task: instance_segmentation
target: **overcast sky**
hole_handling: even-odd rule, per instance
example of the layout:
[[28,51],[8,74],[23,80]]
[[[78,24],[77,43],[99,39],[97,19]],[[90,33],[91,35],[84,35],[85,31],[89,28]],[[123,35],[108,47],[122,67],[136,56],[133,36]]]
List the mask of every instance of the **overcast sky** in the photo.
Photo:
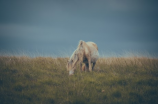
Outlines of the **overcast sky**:
[[158,0],[0,0],[0,54],[6,53],[15,54],[15,53],[20,54],[24,53],[30,55],[30,54],[35,56],[42,55],[54,55],[58,56],[65,55],[70,55],[74,51],[78,44],[79,40],[90,41],[95,42],[98,46],[100,54],[103,55],[108,56],[112,54],[116,54],[119,55],[128,52],[138,53],[143,54],[147,53],[158,57]]

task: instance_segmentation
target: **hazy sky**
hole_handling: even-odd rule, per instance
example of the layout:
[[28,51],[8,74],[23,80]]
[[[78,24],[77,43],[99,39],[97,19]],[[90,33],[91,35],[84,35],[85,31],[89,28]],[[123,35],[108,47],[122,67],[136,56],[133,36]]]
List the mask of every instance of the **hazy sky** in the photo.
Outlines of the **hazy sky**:
[[158,0],[0,0],[0,52],[1,54],[5,52],[13,54],[17,53],[18,54],[25,53],[35,55],[55,55],[59,56],[64,54],[69,55],[74,51],[78,44],[79,40],[90,41],[95,42],[98,46],[100,53],[106,56],[114,53],[117,54],[122,54],[126,52],[137,52],[142,54],[147,53],[158,56]]

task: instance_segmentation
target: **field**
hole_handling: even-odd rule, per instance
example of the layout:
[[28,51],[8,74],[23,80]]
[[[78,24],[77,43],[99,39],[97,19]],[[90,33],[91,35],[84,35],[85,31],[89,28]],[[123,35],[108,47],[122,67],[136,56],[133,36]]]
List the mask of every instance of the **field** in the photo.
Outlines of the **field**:
[[97,63],[93,72],[81,72],[78,67],[73,76],[69,76],[66,69],[66,65],[68,58],[37,57],[32,58],[25,56],[0,56],[0,104],[158,104],[158,59],[143,57],[118,57],[100,58]]

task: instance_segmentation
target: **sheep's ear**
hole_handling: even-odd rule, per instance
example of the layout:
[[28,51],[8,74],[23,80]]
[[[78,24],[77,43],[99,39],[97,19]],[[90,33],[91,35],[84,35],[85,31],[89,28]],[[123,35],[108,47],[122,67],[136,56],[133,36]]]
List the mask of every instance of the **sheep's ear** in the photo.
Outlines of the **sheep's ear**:
[[77,48],[79,50],[83,49],[84,40],[83,42],[81,39]]
[[83,47],[84,41],[80,40],[78,47],[80,49],[84,48]]
[[82,46],[83,45],[83,41],[81,40],[80,39],[79,45]]

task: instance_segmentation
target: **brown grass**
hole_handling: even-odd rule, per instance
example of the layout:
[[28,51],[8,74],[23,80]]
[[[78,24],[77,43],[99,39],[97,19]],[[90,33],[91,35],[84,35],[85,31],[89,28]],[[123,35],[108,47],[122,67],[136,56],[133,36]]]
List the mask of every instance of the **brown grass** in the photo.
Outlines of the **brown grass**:
[[72,104],[87,104],[85,103],[94,104],[102,103],[115,104],[148,104],[158,104],[157,96],[158,98],[158,59],[154,58],[140,57],[120,57],[100,58],[97,62],[93,72],[81,72],[78,65],[76,72],[73,76],[68,76],[68,73],[66,69],[66,65],[68,58],[39,57],[32,58],[27,56],[0,56],[0,104],[17,104],[21,103],[26,104]]

